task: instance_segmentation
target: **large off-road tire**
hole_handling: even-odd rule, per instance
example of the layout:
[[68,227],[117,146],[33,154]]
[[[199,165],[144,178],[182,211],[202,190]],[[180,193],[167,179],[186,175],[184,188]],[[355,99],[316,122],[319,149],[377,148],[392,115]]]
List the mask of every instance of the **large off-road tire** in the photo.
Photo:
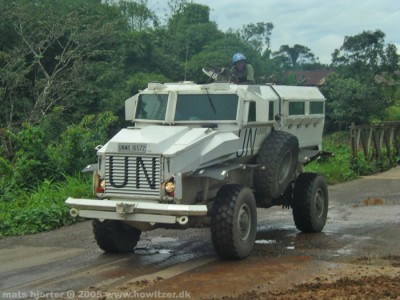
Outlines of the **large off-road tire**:
[[211,232],[213,245],[216,252],[220,257],[231,259],[243,259],[250,255],[253,248],[256,236],[257,224],[257,216],[255,199],[251,189],[241,185],[225,185],[218,191],[216,199],[213,206],[211,220]]
[[273,131],[264,141],[256,158],[256,163],[265,165],[265,170],[258,169],[254,173],[254,178],[253,182],[256,193],[257,204],[260,206],[268,206],[272,199],[279,197],[285,191],[289,184],[294,178],[299,150],[299,145],[297,137],[289,133],[281,131]]
[[101,221],[95,218],[92,222],[93,232],[97,243],[100,248],[104,251],[108,253],[121,253],[132,252],[140,239],[141,231],[126,224],[120,221],[114,220],[107,220]]
[[305,232],[320,232],[325,227],[328,210],[328,190],[326,180],[321,176],[314,173],[301,173],[295,182],[292,206],[294,222],[298,230]]

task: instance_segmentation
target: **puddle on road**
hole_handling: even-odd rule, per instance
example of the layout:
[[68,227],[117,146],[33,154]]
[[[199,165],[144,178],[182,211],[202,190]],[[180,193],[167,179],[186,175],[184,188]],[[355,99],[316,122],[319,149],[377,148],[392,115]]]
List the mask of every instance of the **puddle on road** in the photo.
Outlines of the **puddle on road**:
[[158,249],[151,247],[138,247],[136,248],[135,249],[135,254],[140,255],[147,255],[164,254],[172,254],[174,251],[170,249]]
[[178,238],[170,237],[166,237],[156,236],[151,238],[151,242],[156,244],[157,243],[161,243],[174,242],[178,241]]
[[159,254],[169,254],[173,253],[173,250],[165,249],[160,249],[155,251],[158,251]]
[[337,256],[348,255],[352,254],[354,251],[353,249],[346,247],[338,250],[337,249],[337,253],[335,254],[333,254],[333,256]]
[[135,248],[135,254],[140,255],[146,255],[167,254],[171,254],[175,252],[174,250],[166,248],[163,247],[167,246],[164,244],[168,244],[167,247],[171,246],[171,244],[173,244],[179,241],[179,239],[174,237],[154,236],[156,237],[147,237],[146,239],[142,239],[142,241],[146,240],[146,243],[144,243],[140,246]]
[[276,240],[256,240],[255,243],[258,244],[276,244]]

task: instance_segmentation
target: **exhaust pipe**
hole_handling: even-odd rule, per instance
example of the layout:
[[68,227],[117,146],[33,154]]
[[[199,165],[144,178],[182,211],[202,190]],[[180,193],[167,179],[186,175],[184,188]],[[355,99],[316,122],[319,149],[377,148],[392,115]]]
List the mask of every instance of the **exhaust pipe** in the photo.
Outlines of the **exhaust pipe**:
[[177,217],[177,222],[181,225],[186,225],[188,223],[189,219],[187,216],[183,216],[181,217]]
[[71,208],[70,211],[70,215],[73,217],[78,217],[79,215],[79,211],[75,208]]

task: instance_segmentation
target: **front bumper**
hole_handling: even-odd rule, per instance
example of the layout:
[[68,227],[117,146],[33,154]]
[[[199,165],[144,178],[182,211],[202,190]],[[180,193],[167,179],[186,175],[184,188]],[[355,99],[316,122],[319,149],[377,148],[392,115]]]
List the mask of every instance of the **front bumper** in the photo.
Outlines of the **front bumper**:
[[178,223],[182,224],[187,220],[189,216],[206,216],[208,212],[207,205],[192,205],[172,204],[152,203],[140,201],[106,200],[82,199],[73,198],[69,197],[65,203],[71,208],[70,213],[73,216],[77,216],[85,218],[105,219],[140,222],[173,224]]

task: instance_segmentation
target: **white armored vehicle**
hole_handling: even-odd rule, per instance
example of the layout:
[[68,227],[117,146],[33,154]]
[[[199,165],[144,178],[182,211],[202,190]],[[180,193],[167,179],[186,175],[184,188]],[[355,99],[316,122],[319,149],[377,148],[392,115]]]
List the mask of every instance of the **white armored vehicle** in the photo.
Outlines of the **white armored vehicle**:
[[245,258],[251,253],[256,236],[257,220],[256,207],[266,208],[276,205],[292,207],[295,225],[302,232],[317,232],[322,230],[326,222],[328,207],[328,195],[326,181],[317,174],[304,172],[303,165],[323,155],[321,145],[325,114],[325,99],[317,88],[311,87],[268,85],[239,85],[228,83],[195,84],[190,82],[168,84],[150,83],[147,88],[126,101],[126,119],[132,121],[134,126],[123,129],[97,151],[98,161],[94,171],[94,189],[97,199],[84,199],[68,198],[66,203],[71,209],[71,215],[93,219],[93,231],[99,247],[107,252],[132,252],[140,239],[141,232],[161,227],[170,228],[181,228],[210,226],[213,245],[219,256],[235,259]]

